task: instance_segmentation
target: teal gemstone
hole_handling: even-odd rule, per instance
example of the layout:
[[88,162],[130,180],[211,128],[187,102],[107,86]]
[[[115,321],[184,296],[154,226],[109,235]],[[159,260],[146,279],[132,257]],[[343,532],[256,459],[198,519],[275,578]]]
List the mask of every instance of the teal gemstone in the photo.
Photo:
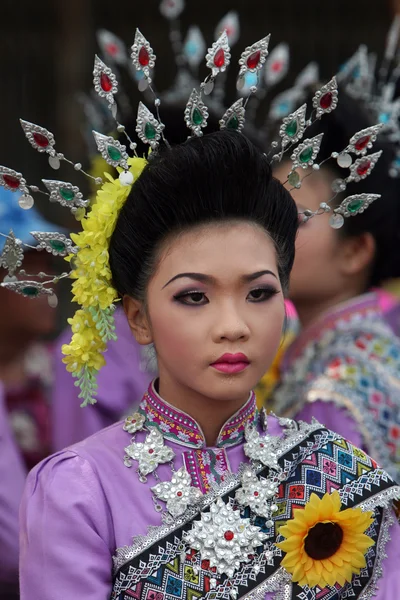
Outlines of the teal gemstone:
[[49,244],[53,249],[54,250],[58,252],[64,252],[66,247],[65,243],[63,241],[54,239],[55,240],[49,240]]
[[233,130],[238,130],[239,126],[239,120],[236,114],[233,114],[228,121],[225,128]]
[[199,108],[195,107],[192,113],[192,120],[194,124],[194,125],[198,126],[202,124],[203,120],[203,116]]
[[59,190],[59,192],[61,196],[65,201],[69,202],[73,200],[75,196],[75,193],[71,190],[70,189],[61,187]]
[[297,119],[294,119],[288,123],[285,128],[285,132],[288,137],[293,137],[297,134],[298,130],[298,124]]
[[156,135],[156,130],[154,126],[149,122],[147,122],[145,126],[144,131],[145,136],[148,140],[152,140],[155,139]]
[[308,163],[312,157],[313,153],[313,148],[310,146],[302,151],[299,155],[299,158],[300,162],[304,163]]
[[357,213],[362,207],[364,203],[363,200],[352,200],[347,206],[347,210],[351,213]]
[[122,156],[121,153],[118,148],[112,145],[108,145],[110,146],[107,146],[107,153],[111,160],[116,162],[120,161]]
[[35,297],[39,295],[39,289],[33,286],[26,286],[21,290],[24,295],[30,297]]

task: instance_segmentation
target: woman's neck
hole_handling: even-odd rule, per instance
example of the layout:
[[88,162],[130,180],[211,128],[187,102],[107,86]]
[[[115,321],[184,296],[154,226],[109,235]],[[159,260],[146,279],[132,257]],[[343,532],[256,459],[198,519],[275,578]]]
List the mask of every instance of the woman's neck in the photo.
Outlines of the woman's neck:
[[310,298],[300,300],[292,299],[300,322],[303,328],[308,326],[318,319],[324,314],[330,311],[335,307],[358,296],[361,292],[354,293],[345,290],[339,293],[334,296],[324,300],[318,299],[314,302],[312,298]]
[[219,401],[196,392],[196,391],[187,387],[171,385],[167,378],[161,377],[159,380],[159,394],[161,398],[179,410],[184,412],[194,419],[200,427],[204,435],[207,447],[215,446],[219,434],[223,426],[246,402],[249,396],[240,399]]

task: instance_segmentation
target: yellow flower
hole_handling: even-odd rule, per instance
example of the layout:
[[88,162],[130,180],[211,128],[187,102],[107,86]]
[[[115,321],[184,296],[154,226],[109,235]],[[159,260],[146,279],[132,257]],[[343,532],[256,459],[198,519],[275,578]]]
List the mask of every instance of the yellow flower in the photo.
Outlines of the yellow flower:
[[341,511],[341,500],[338,492],[334,490],[333,494],[325,494],[321,500],[316,494],[312,494],[304,509],[296,509],[293,518],[280,528],[279,533],[285,537],[285,541],[275,544],[286,553],[281,564],[292,576],[293,581],[302,586],[307,585],[311,587],[318,586],[322,588],[328,585],[333,586],[336,582],[342,586],[347,582],[351,581],[353,574],[359,574],[361,568],[366,566],[365,553],[375,542],[364,533],[373,521],[372,511],[364,512],[359,508],[352,508]]
[[[63,346],[62,351],[65,356],[63,360],[68,370],[78,377],[84,403],[94,402],[92,395],[95,388],[95,374],[105,364],[104,355],[107,339],[113,339],[112,314],[111,308],[118,299],[118,294],[112,284],[112,277],[109,265],[109,244],[120,212],[133,186],[123,186],[118,178],[114,179],[108,172],[104,174],[108,180],[97,193],[95,202],[91,210],[81,221],[82,231],[77,234],[71,234],[71,238],[78,248],[77,253],[66,258],[74,266],[70,276],[74,281],[72,286],[73,298],[82,308],[76,312],[73,318],[69,321],[72,327],[73,335],[70,343]],[[146,158],[128,158],[129,169],[136,181],[147,163]]]

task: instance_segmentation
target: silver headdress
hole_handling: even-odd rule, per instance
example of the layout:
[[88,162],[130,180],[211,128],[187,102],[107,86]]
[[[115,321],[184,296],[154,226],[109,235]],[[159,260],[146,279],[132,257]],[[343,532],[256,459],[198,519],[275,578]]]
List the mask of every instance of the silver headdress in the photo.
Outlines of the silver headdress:
[[[71,322],[73,334],[71,343],[63,348],[67,368],[77,379],[84,405],[95,401],[97,372],[104,363],[103,355],[108,339],[114,339],[113,309],[119,293],[113,288],[108,258],[108,246],[119,212],[128,196],[135,178],[139,177],[147,161],[136,156],[136,145],[118,119],[118,108],[115,98],[119,88],[116,72],[120,64],[128,59],[123,44],[103,31],[103,42],[113,46],[114,61],[112,67],[96,56],[93,71],[94,89],[100,99],[106,102],[117,131],[126,137],[126,145],[110,136],[93,130],[96,147],[106,162],[120,172],[117,180],[112,177],[103,186],[101,178],[93,178],[100,188],[90,212],[86,213],[89,204],[77,187],[62,180],[43,180],[45,190],[28,185],[22,174],[7,167],[0,167],[0,185],[20,194],[21,207],[27,209],[33,204],[33,193],[46,194],[50,200],[69,208],[82,223],[83,232],[69,237],[59,233],[32,231],[32,238],[38,242],[37,248],[63,257],[70,262],[71,271],[56,278],[43,274],[43,281],[31,281],[23,276],[23,243],[11,234],[0,234],[8,240],[0,257],[1,266],[9,272],[2,286],[28,297],[44,294],[54,297],[52,286],[61,277],[72,276],[74,299],[80,306]],[[304,137],[310,125],[335,109],[338,101],[337,82],[334,78],[314,94],[311,116],[307,120],[305,104],[284,118],[277,139],[271,146],[272,161],[280,161],[285,154],[290,152],[292,167],[288,175],[288,183],[298,189],[302,180],[299,173],[310,167],[316,171],[321,165],[317,161],[322,134],[309,138]],[[265,87],[272,83],[265,79],[265,67],[281,71],[287,58],[287,51],[278,45],[272,67],[268,53],[270,35],[245,48],[239,59],[238,86],[243,93],[248,76],[255,78],[246,95],[240,98],[221,114],[220,127],[241,132],[244,126],[249,99],[256,94],[261,80]],[[161,143],[168,145],[160,115],[161,98],[155,92],[153,81],[156,58],[152,45],[137,29],[131,51],[131,67],[140,74],[140,89],[151,95],[154,109],[150,110],[144,102],[139,103],[136,125],[137,137],[155,152]],[[206,61],[209,73],[203,82],[191,91],[183,116],[191,136],[201,136],[207,125],[208,111],[206,99],[216,85],[217,78],[226,71],[231,59],[228,33],[224,30],[207,50]],[[333,156],[341,167],[351,170],[344,181],[357,181],[368,176],[380,156],[379,152],[367,155],[381,126],[377,126],[355,133],[346,146]],[[83,173],[81,164],[72,162],[56,150],[54,136],[47,129],[21,120],[24,133],[35,150],[48,156],[51,167],[58,170],[64,160]],[[359,213],[380,196],[371,194],[347,197],[333,212],[332,227],[339,227],[345,218]],[[183,2],[161,4],[172,20],[172,4],[175,17]],[[313,213],[304,214],[305,220],[332,209],[327,202]],[[331,201],[343,190],[339,185]],[[358,157],[352,162],[351,153]]]

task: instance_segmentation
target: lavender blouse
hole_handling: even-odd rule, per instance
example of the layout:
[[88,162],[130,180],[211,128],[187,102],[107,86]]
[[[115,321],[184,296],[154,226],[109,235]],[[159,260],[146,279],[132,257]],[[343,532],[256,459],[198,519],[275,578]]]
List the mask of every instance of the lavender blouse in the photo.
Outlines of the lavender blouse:
[[[127,468],[124,463],[124,449],[130,442],[131,435],[123,430],[123,422],[118,422],[81,442],[57,453],[40,464],[29,475],[21,507],[21,557],[20,562],[21,600],[109,600],[112,589],[113,557],[118,549],[131,545],[133,537],[146,534],[148,527],[161,524],[160,514],[155,511],[149,488],[157,482],[151,474],[146,484],[139,481],[135,467]],[[245,424],[258,418],[253,394],[247,402],[222,428],[215,447],[207,449],[201,429],[193,419],[164,402],[151,388],[141,404],[147,418],[163,430],[166,445],[174,450],[176,470],[185,463],[194,484],[206,491],[213,481],[221,482],[228,473],[237,473],[240,464],[247,461],[243,450]],[[386,548],[388,558],[383,561],[383,574],[380,580],[378,600],[400,598],[400,525],[391,525],[391,539]],[[283,433],[276,417],[269,417],[268,433],[278,436]],[[158,467],[159,479],[167,482],[171,476],[170,467],[165,464]],[[166,417],[176,425],[172,431],[165,425]],[[139,431],[135,441],[143,441],[144,433]],[[272,600],[273,595],[268,592],[264,598]]]

